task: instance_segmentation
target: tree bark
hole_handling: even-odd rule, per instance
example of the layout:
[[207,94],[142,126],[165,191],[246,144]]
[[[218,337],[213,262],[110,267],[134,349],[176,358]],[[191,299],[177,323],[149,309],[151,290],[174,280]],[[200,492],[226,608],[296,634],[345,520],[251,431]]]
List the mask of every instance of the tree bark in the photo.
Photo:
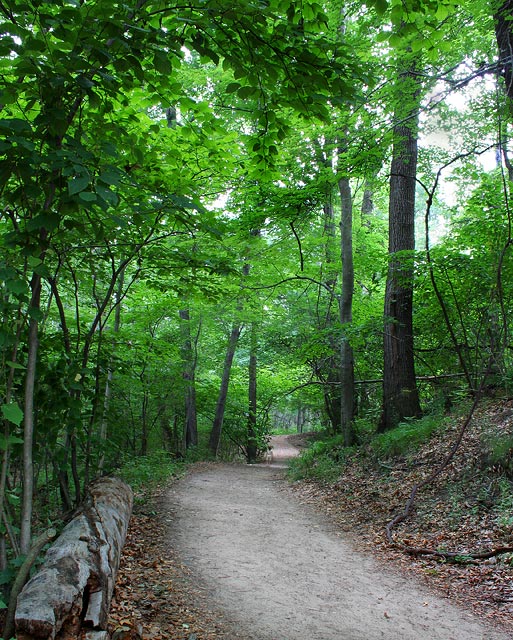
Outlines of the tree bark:
[[505,85],[505,91],[510,103],[510,110],[513,110],[513,28],[512,24],[513,12],[513,0],[506,0],[500,5],[498,11],[494,14],[495,26],[495,31],[499,52],[499,62],[498,67],[504,79]]
[[71,637],[79,637],[81,629],[106,629],[108,613],[118,567],[131,513],[133,498],[131,489],[118,478],[101,478],[91,486],[88,497],[77,515],[64,529],[60,536],[47,552],[43,566],[24,587],[18,599],[15,617],[17,640],[53,639],[60,632]]
[[341,247],[342,269],[342,289],[339,303],[341,328],[340,359],[340,422],[345,446],[354,445],[355,435],[353,424],[354,412],[354,357],[352,347],[348,338],[346,329],[352,322],[352,308],[354,285],[354,273],[352,239],[352,197],[350,184],[348,178],[343,178],[338,181],[341,200]]
[[34,487],[33,456],[34,422],[34,400],[38,346],[38,330],[39,326],[37,315],[40,311],[41,289],[41,276],[34,273],[31,282],[32,297],[29,309],[30,316],[28,338],[28,352],[25,385],[23,453],[23,491],[21,517],[20,542],[20,549],[22,554],[28,553],[31,544],[32,528],[33,495]]
[[220,442],[225,410],[232,364],[238,341],[242,329],[241,325],[234,324],[230,333],[224,364],[223,371],[213,424],[209,440],[209,447],[212,454],[216,456],[218,452]]
[[257,442],[256,438],[257,426],[257,331],[256,324],[254,321],[251,326],[251,342],[249,363],[248,372],[249,381],[248,386],[248,411],[247,434],[247,444],[246,451],[248,464],[255,463],[257,456]]
[[384,315],[384,364],[383,405],[379,431],[391,429],[406,417],[420,417],[421,411],[414,366],[413,313],[413,253],[415,246],[414,221],[417,159],[417,141],[419,98],[418,82],[413,61],[407,70],[399,73],[397,80],[393,153],[390,182],[389,211],[389,265],[385,296]]
[[185,385],[184,401],[185,411],[185,423],[184,427],[186,448],[193,446],[197,446],[198,442],[196,399],[195,377],[196,359],[192,343],[190,325],[190,316],[189,309],[184,309],[179,311],[179,316],[181,321],[182,347],[182,354],[183,368],[182,375]]
[[46,544],[55,539],[57,533],[55,529],[51,528],[42,533],[34,542],[21,567],[12,585],[3,633],[3,638],[8,639],[12,637],[14,633],[14,620],[17,604],[18,597],[26,582],[30,572],[37,558]]

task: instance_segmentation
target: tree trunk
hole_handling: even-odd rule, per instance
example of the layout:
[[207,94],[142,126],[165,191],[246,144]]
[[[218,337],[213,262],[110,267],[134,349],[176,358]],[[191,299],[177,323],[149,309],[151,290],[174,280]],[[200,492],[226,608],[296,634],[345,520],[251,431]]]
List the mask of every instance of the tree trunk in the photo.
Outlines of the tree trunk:
[[323,388],[324,401],[326,410],[333,432],[337,433],[341,431],[341,420],[340,409],[341,403],[340,370],[338,340],[335,334],[336,314],[333,310],[333,306],[336,299],[335,292],[337,281],[337,267],[335,254],[336,232],[335,219],[331,189],[326,195],[325,203],[323,207],[325,245],[324,252],[324,264],[325,272],[324,283],[331,293],[327,309],[322,320],[320,317],[320,325],[322,329],[331,328],[332,330],[328,338],[332,354],[323,359],[319,368],[322,376],[327,382]]
[[340,320],[342,331],[340,349],[340,422],[345,446],[351,446],[355,440],[355,436],[353,423],[354,413],[354,361],[353,350],[347,335],[347,328],[352,322],[352,306],[354,286],[354,273],[352,239],[352,197],[350,184],[348,178],[343,178],[338,181],[341,200],[341,247],[342,269],[342,290],[339,303],[340,313]]
[[[100,445],[102,448],[98,462],[98,473],[100,476],[103,472],[105,461],[105,449],[108,433],[108,415],[112,391],[113,370],[112,365],[112,358],[110,358],[108,368],[103,401],[102,415],[99,432]],[[119,334],[121,323],[121,301],[123,293],[125,274],[125,268],[124,266],[119,275],[119,281],[115,301],[115,308],[113,332],[115,336]]]
[[241,325],[234,324],[230,334],[224,364],[223,371],[213,424],[209,440],[209,447],[212,454],[216,456],[218,452],[220,442],[225,409],[232,364],[238,341],[242,329]]
[[251,345],[248,372],[249,376],[248,393],[248,411],[247,434],[247,446],[246,448],[248,464],[255,463],[257,456],[257,442],[256,438],[257,426],[257,331],[256,324],[254,321],[251,326]]
[[413,313],[413,253],[415,246],[414,221],[417,159],[417,139],[419,100],[419,89],[414,61],[408,70],[400,73],[397,80],[393,153],[390,182],[389,209],[389,265],[385,296],[384,317],[384,361],[383,404],[379,430],[383,431],[392,428],[406,417],[420,417],[421,411],[414,366]]
[[374,204],[373,197],[374,191],[372,187],[372,183],[368,178],[365,182],[364,191],[361,207],[362,223],[366,226],[370,226],[370,217],[372,216],[374,209]]
[[494,15],[495,25],[495,31],[499,52],[499,62],[498,67],[504,79],[505,85],[505,91],[510,103],[510,110],[513,110],[513,28],[512,24],[513,12],[513,0],[507,0],[502,3],[497,11]]
[[28,340],[28,352],[25,385],[23,453],[23,488],[20,537],[20,549],[22,554],[28,553],[31,544],[32,528],[33,495],[34,487],[33,460],[34,418],[34,400],[38,346],[38,322],[37,315],[40,311],[41,289],[41,276],[34,273],[31,282],[32,295],[29,310],[30,314]]
[[148,453],[148,439],[149,435],[148,416],[149,392],[144,376],[141,376],[141,380],[144,388],[141,409],[141,440],[140,455],[145,457]]
[[183,371],[182,375],[185,385],[184,401],[185,409],[185,423],[184,427],[186,448],[193,446],[197,446],[198,442],[196,399],[195,379],[196,359],[192,343],[190,327],[190,314],[188,309],[178,311],[181,322]]
[[90,488],[88,497],[77,515],[64,529],[60,536],[47,552],[43,566],[25,586],[18,598],[15,620],[17,640],[51,639],[60,631],[70,637],[79,637],[81,629],[106,629],[107,617],[118,567],[131,513],[133,497],[131,489],[119,479],[106,477],[94,483]]

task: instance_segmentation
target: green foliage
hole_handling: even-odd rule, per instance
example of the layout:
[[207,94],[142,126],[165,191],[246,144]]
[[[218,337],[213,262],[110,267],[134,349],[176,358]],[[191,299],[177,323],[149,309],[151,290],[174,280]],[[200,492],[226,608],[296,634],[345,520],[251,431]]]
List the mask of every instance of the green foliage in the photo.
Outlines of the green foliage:
[[483,440],[484,454],[484,463],[490,468],[499,473],[505,474],[507,478],[513,479],[513,435],[507,434],[502,434],[492,437],[488,437]]
[[344,464],[350,456],[354,454],[354,448],[350,447],[344,447],[342,434],[331,438],[319,440],[313,443],[307,450],[302,452],[299,457],[293,459],[289,462],[288,475],[291,480],[295,480],[313,478],[322,482],[333,483],[342,475]]
[[144,500],[144,496],[150,494],[152,490],[165,483],[172,477],[181,475],[184,471],[183,463],[178,461],[166,451],[162,450],[157,450],[146,456],[132,457],[127,457],[122,463],[116,471],[117,475],[133,488],[134,493],[139,500]]
[[406,421],[400,424],[395,428],[382,434],[375,436],[370,443],[370,449],[376,456],[388,458],[405,455],[413,451],[421,444],[430,439],[431,435],[443,427],[444,421],[442,416],[438,414],[427,414],[422,419]]
[[[180,469],[170,454],[183,454],[185,376],[193,369],[201,444],[185,454],[188,460],[203,456],[219,387],[225,337],[231,324],[259,324],[257,449],[265,451],[273,412],[290,423],[305,414],[310,424],[325,424],[325,379],[335,376],[341,338],[351,341],[358,378],[371,380],[382,376],[382,313],[386,271],[389,133],[396,57],[411,47],[425,68],[419,71],[427,90],[443,65],[450,85],[464,87],[459,62],[492,61],[488,8],[478,7],[479,20],[464,20],[472,8],[447,0],[378,0],[344,5],[344,26],[337,3],[237,0],[229,4],[199,0],[177,5],[151,0],[132,6],[104,0],[38,2],[1,4],[0,67],[2,72],[0,134],[0,406],[4,429],[0,449],[9,451],[7,477],[19,478],[29,321],[39,321],[34,461],[40,496],[49,491],[48,509],[67,491],[76,494],[97,473],[111,472],[125,453],[122,474],[140,491]],[[475,373],[495,347],[502,375],[512,368],[503,330],[510,323],[512,263],[504,260],[501,298],[495,275],[509,229],[499,175],[484,176],[478,166],[453,175],[465,186],[450,234],[433,252],[434,267],[448,301],[449,315]],[[459,371],[421,254],[416,254],[416,340],[423,373]],[[349,175],[354,193],[354,259],[356,280],[352,323],[340,324],[339,198],[337,180]],[[250,349],[244,330],[234,362],[224,433],[238,451],[247,448],[247,368]],[[336,478],[348,453],[336,440],[305,454],[302,473]],[[494,119],[496,103],[481,91],[457,136],[466,150],[484,136],[483,122]],[[369,439],[380,402],[378,385],[360,385],[356,426],[361,443]],[[433,159],[447,161],[447,152],[428,152],[423,159],[424,182],[434,178]],[[416,423],[392,444],[376,444],[377,449],[400,450],[423,425]],[[190,358],[188,362],[178,315],[190,309]],[[375,205],[373,211],[355,215],[370,184]],[[324,208],[333,205],[333,234],[327,232]],[[41,278],[41,304],[30,301]],[[5,499],[20,498],[17,482]],[[451,109],[429,108],[445,119]]]
[[499,479],[498,488],[499,494],[497,500],[496,510],[497,514],[497,523],[503,528],[508,530],[509,533],[513,527],[513,483],[509,480],[505,478]]

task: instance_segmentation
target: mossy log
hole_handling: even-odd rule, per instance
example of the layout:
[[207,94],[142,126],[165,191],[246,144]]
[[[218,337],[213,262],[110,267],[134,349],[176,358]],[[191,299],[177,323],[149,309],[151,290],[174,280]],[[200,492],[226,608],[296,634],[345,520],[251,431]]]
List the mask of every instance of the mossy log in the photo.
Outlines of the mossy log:
[[15,616],[16,640],[53,640],[57,638],[78,637],[86,629],[100,631],[106,629],[108,613],[120,559],[132,510],[133,496],[130,487],[117,478],[105,477],[93,483],[82,506],[47,552],[43,565],[25,586],[18,598]]

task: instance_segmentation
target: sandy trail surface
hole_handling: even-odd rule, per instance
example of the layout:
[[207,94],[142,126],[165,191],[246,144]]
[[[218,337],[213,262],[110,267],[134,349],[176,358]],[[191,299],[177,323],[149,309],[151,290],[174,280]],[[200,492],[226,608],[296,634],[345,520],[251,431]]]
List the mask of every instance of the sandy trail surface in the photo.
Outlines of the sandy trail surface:
[[168,506],[171,512],[170,545],[177,550],[190,569],[196,583],[205,591],[212,606],[221,611],[233,629],[233,638],[245,637],[255,640],[506,640],[509,636],[487,626],[482,622],[399,573],[383,567],[371,556],[359,552],[330,522],[308,505],[302,504],[288,488],[283,476],[286,458],[298,453],[283,437],[275,441],[272,463],[257,465],[221,465],[191,474],[172,487],[168,496]]

